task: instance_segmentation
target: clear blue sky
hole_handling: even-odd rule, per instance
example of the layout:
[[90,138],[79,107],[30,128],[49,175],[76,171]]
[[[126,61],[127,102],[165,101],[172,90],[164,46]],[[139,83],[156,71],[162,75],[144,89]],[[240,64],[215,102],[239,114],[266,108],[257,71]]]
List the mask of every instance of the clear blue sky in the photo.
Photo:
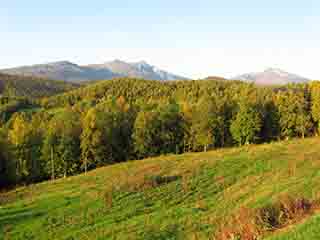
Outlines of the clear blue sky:
[[266,1],[252,0],[200,0],[196,1],[180,0],[138,0],[134,1],[108,0],[56,0],[52,1],[38,0],[3,0],[0,6],[0,68],[63,60],[68,60],[81,64],[105,62],[116,58],[128,61],[146,60],[152,64],[173,72],[196,78],[212,75],[230,76],[249,71],[259,71],[269,67],[277,67],[312,78],[320,79],[320,64],[318,60],[320,56],[320,0],[270,0]]

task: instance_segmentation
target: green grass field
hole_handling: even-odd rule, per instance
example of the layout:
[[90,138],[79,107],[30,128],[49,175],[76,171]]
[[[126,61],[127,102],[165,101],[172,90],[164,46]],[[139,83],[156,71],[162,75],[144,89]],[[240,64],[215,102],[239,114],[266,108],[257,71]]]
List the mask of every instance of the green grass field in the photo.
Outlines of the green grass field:
[[[171,155],[124,163],[101,168],[82,175],[20,188],[0,195],[0,239],[214,239],[216,231],[222,223],[243,208],[255,209],[271,204],[282,196],[287,195],[315,200],[320,199],[320,138],[303,139],[260,145],[252,145],[239,148],[224,149],[202,153],[191,153],[180,155]],[[293,223],[285,228],[275,232],[270,232],[262,237],[269,240],[300,239],[320,239],[320,215],[313,214],[298,223]]]

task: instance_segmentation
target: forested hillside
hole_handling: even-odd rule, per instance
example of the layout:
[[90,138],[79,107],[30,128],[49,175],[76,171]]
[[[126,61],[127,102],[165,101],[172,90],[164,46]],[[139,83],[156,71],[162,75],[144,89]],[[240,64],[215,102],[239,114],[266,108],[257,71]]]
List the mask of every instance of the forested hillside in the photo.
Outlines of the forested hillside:
[[20,112],[26,112],[30,114],[41,109],[39,102],[40,98],[51,96],[65,92],[73,90],[81,86],[77,84],[66,83],[61,81],[46,80],[48,79],[41,78],[13,75],[0,74],[0,121],[1,127],[10,119],[13,114]]
[[318,134],[320,115],[320,82],[313,82],[309,84],[289,85],[280,88],[268,87],[260,87],[247,83],[218,80],[162,82],[122,78],[97,83],[55,96],[43,98],[27,111],[18,111],[5,116],[2,124],[0,145],[1,151],[0,166],[2,186],[18,183],[29,183],[73,175],[106,165],[163,154],[205,151],[210,149],[290,139],[290,138],[312,136]]
[[68,83],[61,81],[55,81],[42,78],[24,76],[14,75],[9,75],[0,73],[0,93],[2,96],[21,97],[29,97],[38,98],[48,96],[50,96],[68,91],[78,88],[80,86],[77,84]]

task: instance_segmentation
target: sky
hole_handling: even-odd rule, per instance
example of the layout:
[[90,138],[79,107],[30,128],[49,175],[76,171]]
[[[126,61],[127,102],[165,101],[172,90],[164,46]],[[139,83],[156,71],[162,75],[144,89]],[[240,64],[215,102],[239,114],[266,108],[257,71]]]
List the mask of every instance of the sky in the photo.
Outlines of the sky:
[[101,63],[117,59],[131,62],[144,60],[151,64],[174,73],[195,79],[210,76],[230,77],[247,72],[261,71],[268,67],[280,68],[313,79],[320,79],[320,65],[319,61],[320,51],[320,0],[270,0],[266,1],[250,0],[157,0],[89,0],[56,0],[52,1],[34,0],[1,0],[0,9],[0,68],[7,68],[16,66],[67,60],[79,64]]

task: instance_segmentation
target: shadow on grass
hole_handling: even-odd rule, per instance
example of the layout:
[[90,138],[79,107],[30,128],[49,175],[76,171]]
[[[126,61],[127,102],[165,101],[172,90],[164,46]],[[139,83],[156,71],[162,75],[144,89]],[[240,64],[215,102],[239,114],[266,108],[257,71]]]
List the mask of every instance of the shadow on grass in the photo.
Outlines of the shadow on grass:
[[153,176],[150,176],[148,180],[150,181],[153,187],[155,187],[171,183],[172,182],[176,181],[182,178],[181,176],[164,176],[157,175]]
[[153,227],[148,227],[144,233],[142,234],[141,238],[137,238],[139,239],[148,240],[180,240],[185,239],[185,237],[183,233],[180,229],[178,225],[170,225],[166,227],[161,229],[160,229]]
[[1,230],[6,226],[10,225],[14,226],[22,222],[25,222],[31,219],[36,219],[34,218],[40,217],[45,215],[45,213],[37,211],[32,208],[23,208],[25,209],[11,211],[5,212],[1,214],[0,215],[0,230]]

